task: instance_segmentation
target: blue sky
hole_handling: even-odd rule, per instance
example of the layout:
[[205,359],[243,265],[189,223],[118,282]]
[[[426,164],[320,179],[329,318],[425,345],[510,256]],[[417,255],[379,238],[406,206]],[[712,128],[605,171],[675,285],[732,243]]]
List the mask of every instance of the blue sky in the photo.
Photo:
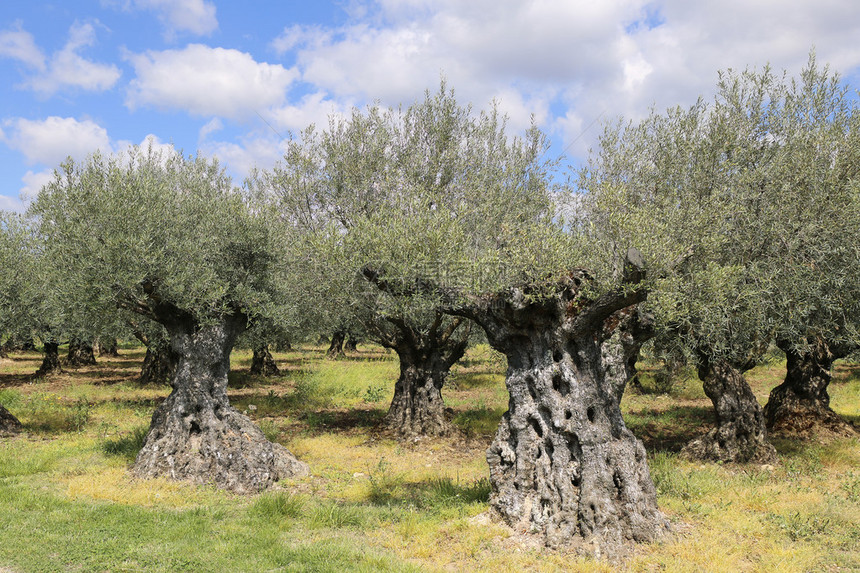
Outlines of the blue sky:
[[80,159],[97,149],[111,153],[145,141],[218,156],[239,182],[252,166],[269,167],[280,157],[282,137],[376,99],[386,105],[409,104],[437,85],[443,73],[461,100],[482,108],[495,98],[509,115],[512,130],[524,129],[532,115],[551,137],[553,154],[567,153],[571,165],[581,163],[600,132],[600,121],[645,116],[651,106],[690,105],[698,95],[711,96],[718,70],[770,64],[797,73],[812,48],[856,87],[860,61],[860,4],[850,0],[722,0],[713,2],[620,0],[426,0],[332,1],[104,0],[51,2],[3,0],[0,10],[0,208],[21,210],[66,156]]

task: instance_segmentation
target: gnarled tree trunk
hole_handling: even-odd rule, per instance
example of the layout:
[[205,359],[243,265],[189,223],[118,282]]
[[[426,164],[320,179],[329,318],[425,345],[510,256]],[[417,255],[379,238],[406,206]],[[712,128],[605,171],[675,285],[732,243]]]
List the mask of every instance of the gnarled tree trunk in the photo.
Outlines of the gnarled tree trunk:
[[112,338],[107,341],[107,344],[99,344],[99,355],[104,356],[119,357],[120,355],[118,349],[118,342],[116,338]]
[[262,491],[278,479],[308,473],[307,465],[299,461],[283,446],[269,442],[253,422],[230,406],[226,392],[230,353],[237,337],[246,327],[246,317],[240,313],[225,316],[215,323],[199,324],[188,315],[178,310],[162,320],[170,335],[171,347],[178,357],[172,393],[153,415],[151,426],[132,472],[141,477],[163,476],[202,484],[211,483],[218,487],[242,493]]
[[827,389],[832,379],[831,370],[834,361],[848,355],[852,349],[846,345],[832,344],[820,337],[809,337],[803,350],[796,348],[787,340],[778,340],[777,345],[785,352],[787,361],[787,370],[784,382],[772,390],[764,410],[764,415],[768,429],[772,431],[787,431],[793,433],[803,433],[814,429],[818,426],[823,426],[834,432],[851,435],[857,431],[850,423],[843,419],[829,407],[829,396]]
[[13,415],[0,403],[0,436],[7,435],[11,435],[19,433],[22,427],[20,421]]
[[683,455],[690,458],[714,461],[744,463],[748,462],[767,463],[776,460],[776,452],[773,446],[768,442],[762,409],[743,375],[743,371],[752,367],[752,362],[741,366],[732,364],[726,360],[709,361],[703,359],[699,366],[699,376],[703,383],[704,391],[713,403],[716,414],[716,426],[706,434],[689,442],[682,450]]
[[59,343],[54,340],[44,341],[44,355],[42,363],[40,367],[35,374],[37,376],[44,376],[56,372],[61,372],[62,370],[59,357]]
[[96,364],[95,353],[92,345],[79,339],[74,338],[69,341],[69,348],[67,356],[67,363],[73,367],[77,367]]
[[404,323],[399,323],[397,331],[388,345],[397,352],[400,363],[400,375],[395,386],[394,396],[384,423],[400,437],[437,436],[449,433],[451,429],[441,392],[450,369],[464,355],[468,342],[468,333],[460,339],[451,338],[461,323],[461,319],[455,319],[444,330],[441,312],[432,326],[427,331],[409,327]]
[[351,333],[349,333],[345,341],[344,346],[344,350],[347,352],[357,352],[357,347],[358,341],[356,337]]
[[326,358],[331,359],[335,359],[344,355],[344,351],[343,347],[346,333],[342,330],[338,330],[333,332],[329,348],[326,354]]
[[[658,508],[643,444],[625,427],[612,381],[606,375],[601,348],[605,334],[613,328],[607,321],[614,312],[645,300],[643,290],[612,291],[595,300],[586,299],[580,288],[591,279],[585,271],[573,271],[568,279],[556,286],[555,295],[532,300],[524,289],[516,289],[491,297],[484,297],[451,308],[450,312],[471,318],[484,328],[491,346],[508,357],[506,384],[510,395],[509,405],[487,454],[492,488],[490,508],[516,530],[542,534],[547,546],[579,545],[606,554],[619,553],[627,542],[655,540],[667,531],[668,523]],[[628,282],[638,281],[642,271],[636,265],[628,275]],[[636,252],[627,256],[641,261]]]
[[265,376],[275,376],[280,375],[280,371],[276,364],[267,344],[262,344],[254,347],[250,371],[251,374]]

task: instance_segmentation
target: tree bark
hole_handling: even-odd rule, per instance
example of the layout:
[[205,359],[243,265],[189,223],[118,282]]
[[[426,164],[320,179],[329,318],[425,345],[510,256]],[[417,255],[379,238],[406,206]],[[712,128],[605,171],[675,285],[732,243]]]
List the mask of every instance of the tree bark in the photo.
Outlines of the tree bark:
[[0,436],[18,434],[21,430],[22,426],[19,420],[13,415],[0,403]]
[[67,363],[73,367],[78,367],[88,365],[95,365],[96,361],[93,346],[89,343],[74,338],[69,341],[69,348],[67,356]]
[[[621,553],[628,542],[654,541],[668,531],[668,523],[658,508],[643,444],[625,427],[612,381],[606,375],[601,347],[607,333],[613,330],[611,314],[645,300],[645,291],[630,289],[613,291],[590,301],[580,289],[592,280],[585,271],[577,270],[556,286],[553,296],[529,297],[528,288],[516,288],[496,296],[482,297],[450,307],[450,312],[471,318],[484,328],[491,346],[508,357],[506,383],[510,396],[509,405],[487,454],[492,488],[490,503],[492,511],[520,532],[540,533],[548,547],[575,545],[604,554]],[[628,276],[642,277],[641,267],[636,266]]]
[[809,337],[805,342],[804,350],[797,349],[787,340],[778,340],[777,345],[786,353],[786,377],[783,383],[772,390],[764,410],[766,425],[771,432],[806,433],[822,426],[834,432],[849,435],[856,435],[856,428],[833,411],[829,406],[828,386],[832,379],[831,369],[834,361],[848,355],[852,349],[848,346],[829,343],[821,337]]
[[355,336],[349,333],[344,344],[344,350],[347,352],[357,352],[357,347],[358,341]]
[[261,344],[253,349],[253,355],[250,370],[250,374],[259,375],[267,377],[280,375],[280,371],[276,364],[267,344]]
[[230,353],[237,337],[246,328],[247,318],[240,313],[224,316],[213,323],[200,324],[179,309],[165,319],[162,309],[162,321],[170,336],[171,347],[178,357],[172,393],[155,411],[149,432],[132,470],[139,477],[161,476],[203,484],[211,483],[220,488],[242,493],[261,491],[279,479],[308,473],[307,465],[299,461],[283,446],[269,442],[253,422],[230,406],[226,392]]
[[106,345],[100,345],[99,350],[99,355],[104,356],[119,357],[120,355],[118,349],[118,342],[116,338],[111,338]]
[[326,354],[326,359],[335,359],[344,355],[344,351],[343,347],[346,333],[342,330],[338,330],[333,332],[329,348]]
[[682,454],[688,458],[724,462],[747,463],[769,463],[776,460],[776,452],[773,446],[768,442],[762,409],[743,375],[743,371],[752,367],[753,362],[743,365],[734,365],[726,360],[702,360],[699,366],[699,376],[702,381],[705,393],[712,401],[716,414],[716,426],[706,434],[689,442],[682,450]]
[[441,312],[434,323],[426,330],[412,328],[402,322],[398,322],[398,327],[390,342],[383,345],[394,349],[398,354],[400,365],[400,375],[395,386],[394,396],[384,423],[400,437],[411,438],[422,436],[441,436],[449,433],[451,429],[441,391],[452,366],[464,355],[468,344],[468,333],[458,340],[452,337],[463,319],[456,319],[443,329],[443,320]]
[[610,331],[604,333],[605,340],[601,347],[601,353],[604,369],[616,400],[620,404],[627,385],[635,382],[637,376],[636,363],[639,357],[640,350],[645,343],[656,335],[653,316],[643,310],[638,305],[618,311],[606,321],[605,326]]
[[40,368],[36,371],[35,375],[41,377],[56,372],[62,372],[59,356],[59,342],[51,340],[53,341],[44,341],[44,357]]
[[157,344],[153,343],[147,346],[145,357],[140,371],[139,382],[142,385],[170,385],[175,374],[178,361],[178,358],[172,351],[169,344]]

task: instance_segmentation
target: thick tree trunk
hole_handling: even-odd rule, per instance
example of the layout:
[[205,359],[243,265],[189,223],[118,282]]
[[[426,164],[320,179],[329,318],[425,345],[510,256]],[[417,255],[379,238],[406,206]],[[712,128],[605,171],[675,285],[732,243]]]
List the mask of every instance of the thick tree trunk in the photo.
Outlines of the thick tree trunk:
[[331,359],[335,359],[344,355],[344,351],[343,347],[345,338],[345,331],[340,330],[333,332],[329,348],[326,354],[326,358]]
[[350,333],[347,337],[343,347],[346,352],[357,352],[357,347],[358,341],[355,336]]
[[620,403],[627,385],[635,382],[637,375],[636,365],[642,345],[656,334],[653,317],[637,306],[618,311],[606,321],[605,326],[609,331],[604,333],[605,339],[601,347],[601,353],[604,370],[616,400]]
[[88,365],[95,365],[96,361],[93,346],[89,343],[73,338],[70,342],[67,357],[67,363],[73,367],[78,367]]
[[41,365],[35,374],[37,376],[44,376],[56,372],[61,372],[62,370],[59,357],[59,343],[55,341],[44,341],[44,357]]
[[716,427],[703,436],[695,439],[684,446],[681,454],[689,458],[723,462],[754,463],[770,463],[776,459],[776,452],[773,446],[768,442],[762,409],[744,377],[741,369],[724,360],[704,361],[699,368],[699,376],[702,380],[705,393],[712,401],[716,414]]
[[276,364],[267,344],[261,344],[253,349],[253,355],[250,370],[250,374],[259,375],[267,377],[280,375],[280,371]]
[[612,291],[595,300],[586,300],[579,288],[590,279],[585,271],[573,271],[568,279],[557,286],[555,296],[531,301],[524,289],[517,289],[492,297],[482,297],[465,306],[452,306],[450,312],[471,318],[484,327],[490,344],[509,358],[506,383],[510,396],[509,407],[487,453],[492,487],[490,508],[518,531],[540,533],[549,547],[571,545],[606,555],[622,552],[627,542],[656,540],[668,530],[668,523],[657,507],[655,488],[650,478],[644,445],[625,427],[612,381],[606,375],[601,348],[606,332],[612,330],[610,315],[645,299],[643,291]]
[[462,358],[467,346],[467,339],[455,340],[449,338],[456,326],[443,339],[431,328],[429,335],[414,329],[409,335],[400,334],[398,343],[393,346],[398,355],[400,363],[400,375],[395,386],[394,396],[384,423],[399,436],[409,438],[420,436],[440,436],[449,433],[451,429],[441,392],[452,365]]
[[99,344],[99,355],[104,356],[119,357],[120,355],[118,349],[118,342],[116,338],[112,338],[104,345]]
[[173,318],[166,326],[170,335],[172,349],[179,357],[171,394],[153,415],[151,427],[132,470],[139,477],[163,476],[203,484],[211,483],[218,487],[242,493],[261,491],[279,479],[308,473],[308,468],[281,445],[269,442],[253,422],[230,406],[226,392],[230,353],[237,337],[245,328],[246,318],[238,312],[214,324],[199,324],[187,317]]
[[171,384],[176,371],[178,361],[178,357],[173,353],[169,344],[159,344],[151,343],[147,347],[138,382],[142,385],[167,385]]
[[786,354],[786,377],[783,383],[772,390],[764,410],[764,414],[767,426],[771,432],[806,433],[822,426],[833,432],[853,436],[857,430],[850,423],[843,419],[829,407],[829,396],[827,389],[832,379],[831,370],[834,361],[847,355],[851,349],[827,343],[823,338],[808,339],[805,351],[797,350],[788,340],[780,340],[776,343]]
[[0,436],[17,434],[21,431],[22,426],[19,420],[14,416],[0,403]]

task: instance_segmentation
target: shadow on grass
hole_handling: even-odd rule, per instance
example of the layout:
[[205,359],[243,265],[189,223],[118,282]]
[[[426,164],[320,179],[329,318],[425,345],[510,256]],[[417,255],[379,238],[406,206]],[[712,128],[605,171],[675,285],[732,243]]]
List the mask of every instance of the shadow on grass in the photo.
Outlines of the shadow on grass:
[[403,474],[391,472],[389,466],[383,457],[375,467],[369,470],[370,491],[368,500],[372,505],[383,506],[415,507],[425,509],[466,505],[474,503],[488,503],[492,485],[487,477],[465,482],[447,477],[434,477],[415,482],[406,482]]
[[328,410],[304,412],[300,419],[313,431],[345,431],[357,429],[370,430],[375,430],[380,428],[386,413],[384,410],[376,409],[355,409],[343,411],[332,411]]
[[124,434],[117,438],[105,441],[100,444],[100,448],[105,455],[120,457],[131,463],[136,459],[138,453],[142,447],[143,443],[149,428],[145,426],[141,426],[131,431],[130,433]]
[[666,409],[645,409],[627,412],[624,416],[625,424],[643,443],[646,449],[651,452],[678,452],[688,442],[710,427],[713,423],[713,408],[704,406],[676,406]]
[[456,414],[452,421],[453,425],[461,430],[468,436],[481,436],[485,437],[494,435],[499,425],[499,423],[506,409],[502,407],[496,408],[491,408],[484,405],[479,405],[478,407],[463,411]]

